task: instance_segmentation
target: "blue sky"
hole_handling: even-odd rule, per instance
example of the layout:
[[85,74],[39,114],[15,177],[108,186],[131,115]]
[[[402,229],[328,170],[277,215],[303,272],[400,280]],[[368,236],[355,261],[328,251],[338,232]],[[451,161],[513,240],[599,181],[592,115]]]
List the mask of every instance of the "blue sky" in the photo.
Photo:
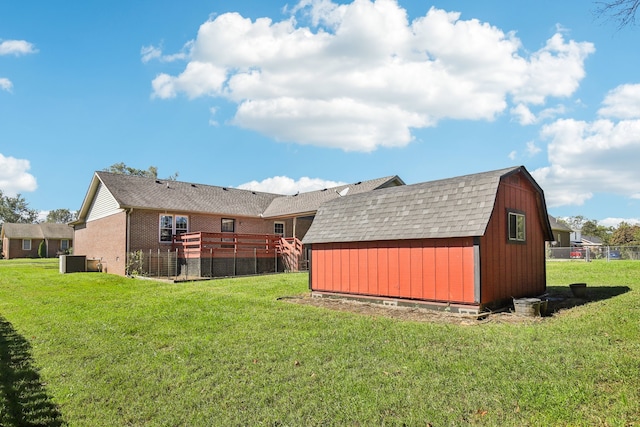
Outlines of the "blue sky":
[[594,18],[595,2],[583,1],[352,1],[305,0],[289,3],[278,1],[192,1],[185,3],[165,0],[61,2],[39,1],[4,1],[0,7],[0,189],[7,195],[21,194],[34,210],[79,209],[94,171],[122,162],[140,169],[156,166],[162,178],[177,173],[181,181],[290,193],[397,174],[408,184],[524,164],[544,189],[550,214],[560,216],[582,215],[605,224],[640,219],[640,128],[639,27],[617,28],[616,23]]

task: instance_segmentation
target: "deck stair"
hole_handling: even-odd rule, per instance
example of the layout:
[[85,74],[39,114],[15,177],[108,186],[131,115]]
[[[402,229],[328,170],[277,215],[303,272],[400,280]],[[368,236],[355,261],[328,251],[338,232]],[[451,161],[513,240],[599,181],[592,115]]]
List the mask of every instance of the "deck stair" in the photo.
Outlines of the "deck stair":
[[295,237],[287,238],[282,237],[279,242],[278,248],[282,261],[287,271],[294,272],[300,271],[303,264],[302,260],[303,250],[303,246],[301,241]]

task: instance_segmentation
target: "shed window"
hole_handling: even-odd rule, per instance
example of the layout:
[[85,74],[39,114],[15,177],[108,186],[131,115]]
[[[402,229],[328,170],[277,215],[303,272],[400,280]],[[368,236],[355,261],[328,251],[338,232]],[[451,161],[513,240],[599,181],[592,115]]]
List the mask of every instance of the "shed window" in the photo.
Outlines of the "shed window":
[[224,232],[235,232],[235,219],[222,218],[221,223],[221,231]]
[[171,242],[173,235],[176,235],[188,232],[188,217],[181,215],[172,215],[164,214],[160,215],[159,228],[159,242]]
[[22,242],[22,250],[29,251],[31,250],[31,239],[23,239]]
[[526,242],[526,224],[525,217],[524,213],[510,211],[508,214],[508,240],[514,242]]

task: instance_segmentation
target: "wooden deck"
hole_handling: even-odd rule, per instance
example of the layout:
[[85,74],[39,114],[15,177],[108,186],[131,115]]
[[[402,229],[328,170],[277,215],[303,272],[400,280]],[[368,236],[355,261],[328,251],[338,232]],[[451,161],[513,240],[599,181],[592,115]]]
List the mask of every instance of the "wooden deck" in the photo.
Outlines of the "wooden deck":
[[177,253],[179,258],[188,259],[219,258],[241,258],[245,257],[258,258],[281,258],[287,271],[299,271],[301,266],[302,244],[298,238],[285,238],[275,234],[250,234],[228,233],[191,232],[175,235],[172,244],[172,249]]

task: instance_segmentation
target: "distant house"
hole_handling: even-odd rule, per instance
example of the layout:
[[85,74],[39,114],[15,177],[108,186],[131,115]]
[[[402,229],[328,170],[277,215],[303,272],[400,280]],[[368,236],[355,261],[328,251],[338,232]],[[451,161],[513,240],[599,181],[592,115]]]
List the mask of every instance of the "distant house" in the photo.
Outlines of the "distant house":
[[384,189],[329,201],[321,206],[303,242],[311,247],[310,288],[317,295],[343,295],[377,299],[393,303],[415,301],[462,311],[476,311],[486,306],[499,305],[510,299],[544,294],[546,287],[545,242],[553,240],[543,192],[524,166],[417,184]]
[[145,254],[176,252],[193,274],[204,276],[247,274],[254,272],[264,272],[278,268],[279,259],[287,250],[293,253],[294,258],[305,257],[299,242],[308,230],[319,206],[324,202],[344,196],[348,197],[377,189],[404,184],[398,176],[391,176],[295,195],[284,195],[168,180],[154,179],[97,171],[92,178],[77,219],[72,224],[75,231],[74,253],[101,260],[102,268],[110,273],[123,275],[127,273],[127,255],[140,250]]
[[558,248],[571,246],[571,235],[574,231],[563,223],[558,221],[555,217],[549,215],[549,220],[550,224],[553,234],[554,238],[554,242],[553,246]]
[[580,243],[584,246],[590,246],[592,247],[597,246],[601,246],[604,244],[603,243],[602,239],[596,236],[582,235],[581,236],[581,241]]
[[50,223],[31,224],[13,223],[4,223],[0,232],[0,237],[2,241],[2,254],[4,259],[21,258],[34,258],[38,257],[38,248],[44,240],[46,252],[46,257],[55,257],[72,249],[74,233],[72,228],[66,224]]

